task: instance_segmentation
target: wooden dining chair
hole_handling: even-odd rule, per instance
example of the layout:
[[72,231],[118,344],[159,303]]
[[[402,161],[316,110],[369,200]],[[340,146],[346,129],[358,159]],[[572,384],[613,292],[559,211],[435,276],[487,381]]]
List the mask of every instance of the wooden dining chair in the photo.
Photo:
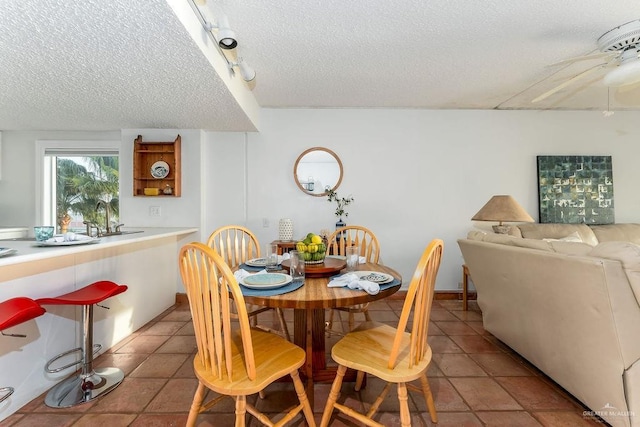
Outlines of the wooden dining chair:
[[[241,264],[251,259],[260,257],[261,253],[260,246],[257,238],[248,228],[237,225],[227,225],[214,230],[208,239],[207,245],[216,251],[224,259],[227,264],[232,269],[238,268]],[[248,314],[251,320],[253,326],[272,332],[278,333],[291,342],[290,336],[283,312],[281,308],[274,309],[269,307],[264,307],[249,305]],[[280,327],[279,331],[273,329],[267,326],[258,324],[257,319],[259,314],[271,310],[276,310]]]
[[[408,402],[407,388],[421,392],[426,401],[432,422],[437,423],[437,416],[433,398],[426,375],[432,356],[432,351],[427,341],[430,312],[433,298],[436,278],[443,252],[443,240],[435,239],[427,246],[420,259],[409,286],[397,328],[378,322],[364,322],[335,344],[332,349],[332,358],[339,366],[322,416],[321,427],[328,425],[334,409],[338,409],[342,413],[370,426],[383,426],[372,419],[393,383],[397,384],[397,391],[400,408],[401,426],[411,426]],[[365,373],[376,376],[387,382],[380,395],[371,406],[367,413],[363,414],[337,402],[343,379],[348,367],[357,371],[355,390],[359,391]],[[419,378],[421,387],[408,383]]]
[[[380,255],[380,247],[378,239],[372,231],[362,226],[351,225],[339,228],[328,237],[327,254],[346,256],[346,247],[356,244],[359,248],[359,256],[364,257],[367,262],[378,263]],[[339,311],[344,311],[348,313],[349,330],[353,329],[355,322],[355,314],[359,313],[363,313],[367,322],[371,320],[368,310],[369,304],[366,303],[353,306],[343,307],[338,307],[330,310],[329,319],[327,323],[327,331],[329,334],[334,333],[333,328],[334,311],[337,315],[341,322]]]
[[[223,258],[209,247],[195,241],[182,247],[179,254],[180,272],[187,292],[197,344],[197,351],[193,364],[198,383],[187,421],[187,426],[194,426],[198,415],[227,397],[235,399],[236,426],[244,426],[247,411],[265,425],[275,425],[252,405],[246,401],[246,396],[260,392],[270,384],[287,375],[291,378],[300,403],[290,410],[276,425],[281,425],[293,419],[302,411],[309,426],[315,426],[312,410],[297,370],[305,363],[305,351],[278,335],[250,327],[248,315],[241,290],[231,270]],[[230,303],[232,299],[237,302],[237,324],[231,321]],[[219,395],[204,403],[208,389]]]

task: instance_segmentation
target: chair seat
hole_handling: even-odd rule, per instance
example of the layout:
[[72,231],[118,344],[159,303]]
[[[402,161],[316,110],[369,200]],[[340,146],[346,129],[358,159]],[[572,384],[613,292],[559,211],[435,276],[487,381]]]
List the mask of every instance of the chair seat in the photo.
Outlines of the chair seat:
[[125,285],[119,285],[110,281],[98,281],[80,289],[52,298],[45,298],[37,299],[36,302],[40,304],[55,305],[91,305],[101,302],[106,299],[124,292],[129,288]]
[[394,343],[396,328],[380,322],[363,322],[339,341],[332,348],[332,358],[339,364],[355,370],[367,372],[388,382],[396,383],[401,382],[409,382],[419,378],[428,367],[431,360],[431,350],[429,346],[423,360],[409,369],[409,361],[410,333],[405,333],[401,342],[398,359],[394,369],[388,369],[389,356]]
[[45,309],[41,307],[38,303],[30,298],[24,297],[17,297],[2,302],[0,305],[0,331],[7,329],[11,327],[38,317],[45,313]]
[[240,331],[236,331],[232,337],[233,365],[233,381],[228,380],[225,373],[224,378],[219,378],[208,372],[196,354],[194,361],[194,370],[199,380],[206,383],[207,387],[216,392],[227,395],[239,396],[257,393],[276,380],[288,374],[293,370],[301,367],[305,360],[305,352],[301,348],[278,335],[253,328],[251,334],[257,375],[255,380],[250,380],[246,374],[244,354],[242,350],[242,337]]

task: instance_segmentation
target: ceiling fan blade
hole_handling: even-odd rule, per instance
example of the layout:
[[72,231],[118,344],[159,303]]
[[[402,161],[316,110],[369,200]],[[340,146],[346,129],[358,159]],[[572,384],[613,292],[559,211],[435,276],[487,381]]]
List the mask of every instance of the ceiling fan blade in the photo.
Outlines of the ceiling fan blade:
[[580,56],[566,59],[549,65],[547,66],[550,67],[561,65],[565,65],[580,61],[587,60],[603,58],[608,58],[609,61],[619,56],[621,52],[617,51],[613,52],[609,51],[610,52],[599,52]]
[[609,62],[605,62],[592,67],[576,75],[555,87],[532,100],[531,102],[534,103],[541,101],[554,94],[564,88],[570,85],[576,81],[583,78],[604,67],[610,64]]

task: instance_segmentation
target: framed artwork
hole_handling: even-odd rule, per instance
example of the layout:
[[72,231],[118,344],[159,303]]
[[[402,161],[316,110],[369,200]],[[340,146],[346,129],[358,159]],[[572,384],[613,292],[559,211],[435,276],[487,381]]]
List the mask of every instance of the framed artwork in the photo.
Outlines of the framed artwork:
[[538,187],[539,193],[539,217],[541,223],[568,223],[609,224],[614,223],[614,200],[612,162],[611,156],[578,156],[537,156]]

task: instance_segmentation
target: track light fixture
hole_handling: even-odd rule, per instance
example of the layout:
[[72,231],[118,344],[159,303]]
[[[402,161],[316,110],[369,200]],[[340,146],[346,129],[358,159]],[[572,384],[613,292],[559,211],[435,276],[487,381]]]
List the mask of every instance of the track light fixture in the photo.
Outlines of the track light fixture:
[[232,68],[237,67],[239,70],[239,72],[244,81],[249,82],[253,81],[257,75],[254,69],[244,62],[243,57],[239,57],[237,62],[229,62],[229,66],[231,70],[235,72]]
[[231,50],[236,48],[238,44],[235,33],[229,26],[228,19],[225,15],[221,15],[218,19],[217,25],[210,23],[206,23],[205,27],[207,31],[212,31],[217,29],[218,33],[217,41],[220,48],[226,50]]

